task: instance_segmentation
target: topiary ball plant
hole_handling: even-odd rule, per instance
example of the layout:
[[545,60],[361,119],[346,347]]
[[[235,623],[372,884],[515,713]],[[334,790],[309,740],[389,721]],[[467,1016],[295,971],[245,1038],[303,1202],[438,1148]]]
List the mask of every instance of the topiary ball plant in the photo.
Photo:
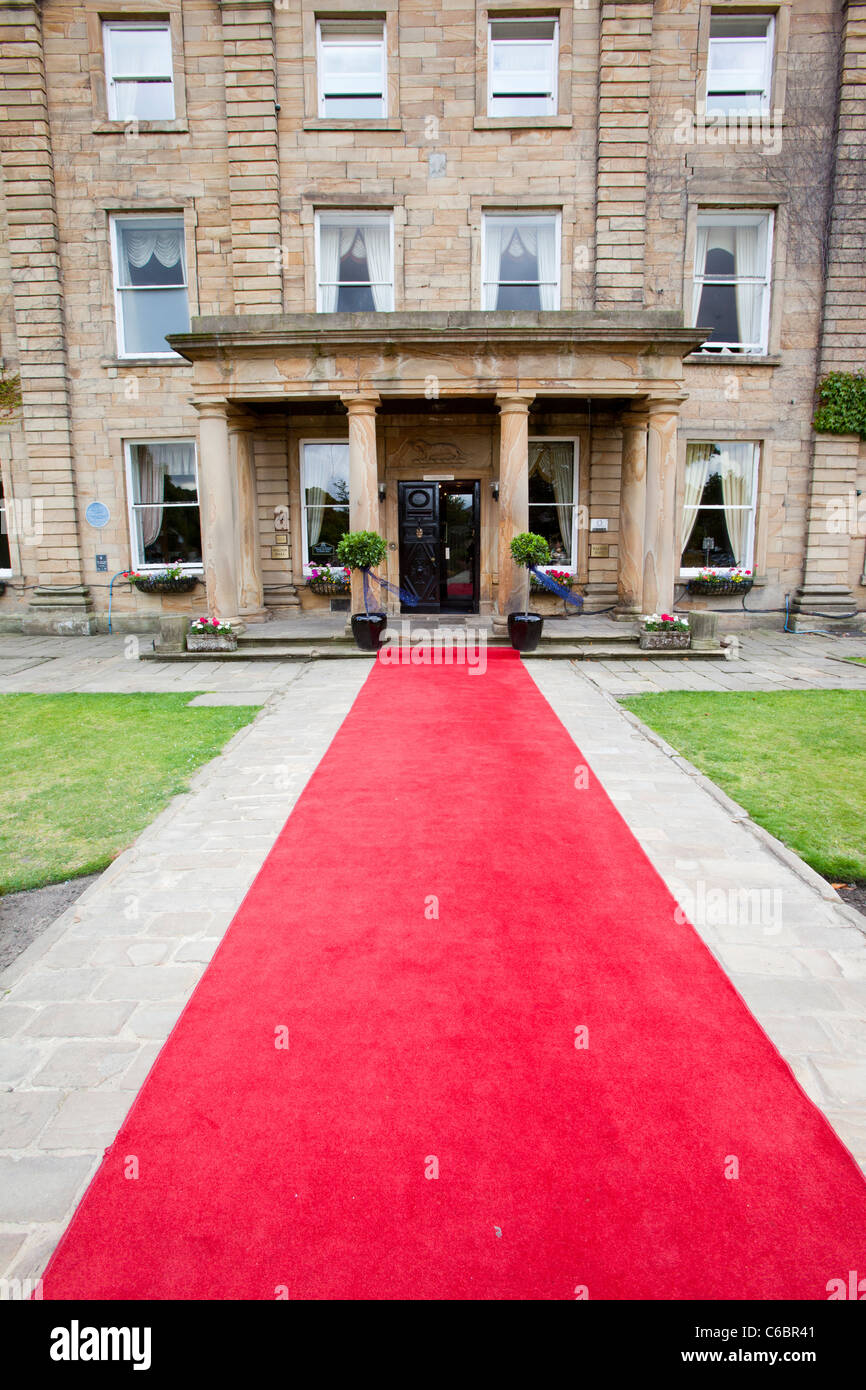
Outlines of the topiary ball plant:
[[345,533],[337,545],[336,558],[339,563],[353,570],[375,569],[384,559],[387,553],[387,544],[378,533],[371,531],[359,531]]
[[524,532],[514,536],[510,543],[511,554],[514,560],[519,566],[529,569],[533,566],[539,566],[549,564],[551,559],[548,543],[544,537],[534,533]]

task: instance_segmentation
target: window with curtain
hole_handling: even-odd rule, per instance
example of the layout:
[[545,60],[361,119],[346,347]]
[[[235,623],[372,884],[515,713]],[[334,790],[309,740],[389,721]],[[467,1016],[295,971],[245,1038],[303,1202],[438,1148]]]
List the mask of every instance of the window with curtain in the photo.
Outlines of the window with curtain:
[[767,213],[739,214],[698,214],[694,274],[693,323],[710,331],[700,351],[757,354],[767,353],[771,267],[772,214]]
[[759,115],[769,112],[772,73],[774,25],[772,16],[757,14],[712,13],[710,24],[706,108],[707,114],[734,114]]
[[320,564],[336,564],[335,552],[340,539],[349,529],[349,442],[311,441],[301,444],[301,488],[303,503],[303,560],[307,568]]
[[2,476],[0,476],[0,574],[6,574],[11,573],[11,556],[7,513]]
[[390,215],[322,214],[318,218],[317,254],[318,312],[392,311],[394,306],[394,283],[392,221]]
[[169,565],[200,566],[202,562],[201,528],[196,467],[195,444],[191,441],[152,441],[127,444],[131,493],[131,519],[133,563],[135,568],[162,567]]
[[108,111],[109,118],[117,120],[170,120],[175,118],[171,41],[169,23],[123,22],[104,22],[103,33]]
[[482,225],[483,251],[482,308],[486,310],[556,310],[560,303],[559,247],[559,219],[557,214],[544,215],[486,215]]
[[529,530],[544,537],[548,541],[551,557],[551,568],[576,570],[575,483],[576,475],[575,460],[576,448],[574,440],[537,439],[529,441]]
[[757,474],[758,445],[753,442],[716,441],[712,442],[690,442],[687,447],[684,500],[681,528],[682,571],[693,571],[708,567],[719,569],[752,568]]
[[489,21],[488,37],[488,116],[530,116],[555,114],[557,106],[558,22],[555,18],[542,17],[528,18],[496,18]]
[[183,216],[149,217],[117,217],[113,219],[114,264],[119,356],[174,356],[165,338],[168,334],[188,331],[190,323],[184,240]]
[[317,27],[318,113],[320,117],[347,118],[384,118],[387,113],[385,27],[383,21],[321,20]]

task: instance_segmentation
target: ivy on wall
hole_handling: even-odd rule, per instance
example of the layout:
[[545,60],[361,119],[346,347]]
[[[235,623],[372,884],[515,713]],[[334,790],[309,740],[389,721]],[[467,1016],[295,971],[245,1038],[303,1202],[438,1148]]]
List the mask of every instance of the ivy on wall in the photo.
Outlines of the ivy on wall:
[[0,418],[11,418],[22,404],[22,397],[20,375],[16,374],[7,376],[4,372],[0,372]]
[[814,416],[813,426],[816,431],[838,434],[858,434],[862,439],[866,439],[866,372],[831,372],[821,380],[818,386],[819,405]]

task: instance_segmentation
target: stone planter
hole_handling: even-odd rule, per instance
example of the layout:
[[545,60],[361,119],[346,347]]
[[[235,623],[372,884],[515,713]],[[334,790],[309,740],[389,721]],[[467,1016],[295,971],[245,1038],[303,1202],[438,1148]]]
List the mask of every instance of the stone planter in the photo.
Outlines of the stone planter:
[[715,583],[711,583],[697,579],[689,579],[688,584],[688,592],[691,594],[713,596],[726,596],[747,592],[751,589],[753,581],[749,579],[737,582],[726,580]]
[[639,645],[641,649],[647,650],[670,649],[689,649],[692,635],[688,632],[676,631],[642,631],[639,636]]
[[183,575],[175,579],[167,580],[155,577],[144,576],[130,582],[141,592],[152,594],[174,594],[191,592],[201,581],[199,575]]
[[204,652],[210,651],[229,652],[237,650],[237,637],[233,635],[215,635],[192,633],[188,633],[186,639],[187,651]]

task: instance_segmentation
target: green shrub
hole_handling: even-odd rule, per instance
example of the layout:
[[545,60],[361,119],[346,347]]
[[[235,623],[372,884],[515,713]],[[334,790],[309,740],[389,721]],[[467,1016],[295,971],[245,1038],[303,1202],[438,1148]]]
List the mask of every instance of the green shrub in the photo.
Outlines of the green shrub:
[[347,532],[341,539],[337,547],[336,556],[338,562],[354,570],[373,569],[382,562],[387,553],[387,545],[383,538],[373,531]]
[[526,532],[514,536],[510,544],[511,553],[514,560],[518,565],[527,568],[549,564],[551,558],[548,544],[545,538],[537,534]]
[[862,439],[866,439],[866,372],[830,372],[818,385],[819,404],[814,417],[813,426],[816,431],[838,434],[858,434]]

